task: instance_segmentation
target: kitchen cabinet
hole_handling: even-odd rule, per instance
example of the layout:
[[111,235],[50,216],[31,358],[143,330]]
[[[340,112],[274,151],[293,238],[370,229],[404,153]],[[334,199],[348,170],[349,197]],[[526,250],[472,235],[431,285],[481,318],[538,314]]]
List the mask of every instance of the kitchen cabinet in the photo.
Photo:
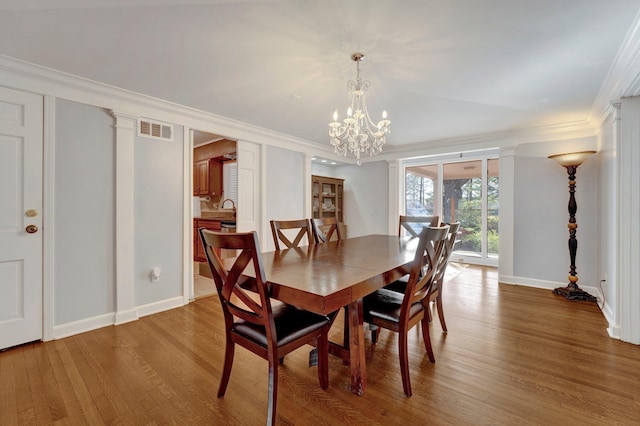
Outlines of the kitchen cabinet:
[[200,161],[194,162],[193,169],[193,174],[194,182],[193,187],[194,191],[193,196],[204,196],[209,195],[210,182],[209,169],[209,160],[202,160]]
[[[194,228],[194,260],[200,262],[207,262],[206,256],[204,250],[200,237],[199,232],[198,233],[199,228],[203,228],[215,231],[221,231],[221,220],[194,218],[193,224]],[[215,249],[219,256],[220,254],[219,249]]]
[[193,196],[202,196],[221,195],[223,186],[222,167],[222,163],[220,160],[211,158],[194,162],[193,169],[193,174],[194,180],[193,187],[194,189]]
[[215,159],[209,159],[209,183],[210,195],[214,195],[218,196],[222,195],[223,191],[223,162],[219,160]]
[[334,178],[312,175],[312,210],[313,218],[324,218],[335,217],[339,223],[344,222],[344,179]]

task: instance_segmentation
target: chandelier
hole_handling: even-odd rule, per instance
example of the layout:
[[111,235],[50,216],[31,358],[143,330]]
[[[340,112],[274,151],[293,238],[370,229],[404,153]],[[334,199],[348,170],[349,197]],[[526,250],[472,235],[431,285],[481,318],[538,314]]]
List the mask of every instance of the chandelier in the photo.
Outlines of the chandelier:
[[366,104],[366,92],[370,85],[369,81],[361,81],[359,63],[365,58],[363,53],[353,53],[350,58],[356,62],[356,80],[350,80],[347,85],[351,98],[351,105],[347,111],[347,117],[339,123],[337,109],[333,115],[333,122],[329,123],[329,129],[330,142],[336,154],[344,156],[350,153],[356,157],[357,165],[361,164],[360,158],[363,153],[373,156],[381,152],[386,141],[384,136],[390,132],[390,120],[388,120],[386,111],[382,111],[382,119],[376,125],[370,117]]

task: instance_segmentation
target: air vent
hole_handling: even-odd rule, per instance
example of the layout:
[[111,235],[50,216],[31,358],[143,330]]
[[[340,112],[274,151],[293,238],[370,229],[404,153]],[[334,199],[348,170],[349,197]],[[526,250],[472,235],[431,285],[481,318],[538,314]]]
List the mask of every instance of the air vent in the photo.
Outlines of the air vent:
[[171,141],[173,140],[173,126],[169,124],[164,123],[150,120],[146,119],[139,119],[138,134],[140,136]]

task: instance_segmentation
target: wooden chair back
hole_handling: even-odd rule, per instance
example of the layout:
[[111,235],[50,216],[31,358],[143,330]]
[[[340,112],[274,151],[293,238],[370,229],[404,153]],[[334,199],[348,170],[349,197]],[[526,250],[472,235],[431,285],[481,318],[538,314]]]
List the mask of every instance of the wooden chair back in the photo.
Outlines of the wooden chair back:
[[[447,266],[455,245],[457,236],[460,226],[460,222],[457,222],[449,224],[449,230],[442,255],[439,262],[431,289],[428,298],[429,303],[435,301],[438,314],[442,329],[445,333],[448,331],[444,314],[443,308],[442,293],[443,281]],[[430,309],[429,311],[429,316],[432,317]]]
[[[311,224],[308,219],[301,219],[299,220],[271,220],[270,223],[275,246],[276,250],[281,250],[280,243],[284,244],[285,248],[293,248],[297,247],[306,235],[309,246],[314,243],[314,242]],[[281,230],[299,229],[292,242]]]
[[437,269],[436,276],[435,278],[437,282],[441,282],[444,276],[449,259],[453,251],[456,241],[457,236],[460,226],[460,222],[455,222],[448,224],[442,224],[444,225],[448,225],[449,227],[446,243],[444,246],[444,252],[440,259]]
[[317,218],[311,219],[312,227],[315,243],[318,244],[330,241],[335,232],[338,241],[342,240],[343,238],[341,230],[336,218],[334,216],[329,218]]
[[[264,326],[269,336],[274,328],[268,286],[263,269],[257,234],[255,231],[244,233],[223,233],[200,229],[200,235],[204,245],[207,258],[222,306],[226,325],[229,328],[233,326],[233,316],[254,324]],[[239,250],[239,254],[229,269],[214,249],[224,249]],[[247,268],[252,268],[255,276],[255,282],[251,283],[251,293],[241,286],[248,285],[248,280],[242,276]]]
[[439,224],[439,216],[408,216],[400,215],[399,220],[398,235],[402,237],[403,229],[409,235],[414,238],[418,238],[421,229],[414,229],[421,227],[437,227]]
[[[437,276],[438,267],[445,250],[449,226],[445,225],[440,227],[424,227],[418,236],[419,240],[406,289],[400,315],[400,323],[406,323],[410,317],[411,306],[426,299]],[[427,300],[423,305],[427,307]]]

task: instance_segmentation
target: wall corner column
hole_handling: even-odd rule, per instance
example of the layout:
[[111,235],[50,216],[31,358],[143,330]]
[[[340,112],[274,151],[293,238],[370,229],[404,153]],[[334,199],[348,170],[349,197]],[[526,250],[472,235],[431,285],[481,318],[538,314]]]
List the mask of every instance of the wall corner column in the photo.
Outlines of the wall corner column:
[[115,119],[116,137],[115,143],[116,151],[115,155],[116,163],[115,178],[116,176],[115,225],[116,233],[115,237],[116,279],[116,303],[115,324],[117,325],[139,319],[135,305],[134,254],[134,213],[135,209],[134,196],[134,153],[135,131],[137,123],[137,116],[112,110],[112,114]]
[[640,244],[640,223],[638,219],[640,215],[640,194],[638,190],[640,186],[640,96],[630,98],[623,98],[621,110],[619,148],[617,155],[618,162],[619,204],[618,224],[620,232],[618,234],[619,271],[618,276],[620,324],[620,340],[640,345],[640,285]]
[[513,277],[514,271],[515,213],[515,147],[500,148],[499,161],[500,197],[499,228],[499,282],[503,282],[502,277]]
[[388,165],[389,191],[389,212],[388,235],[397,235],[400,206],[402,202],[402,198],[404,195],[404,179],[400,178],[401,169],[400,164],[400,160],[389,160]]
[[304,194],[304,210],[305,217],[313,218],[312,203],[312,195],[311,197],[312,189],[311,179],[312,173],[312,161],[313,155],[305,152],[304,165],[304,184],[303,188]]

